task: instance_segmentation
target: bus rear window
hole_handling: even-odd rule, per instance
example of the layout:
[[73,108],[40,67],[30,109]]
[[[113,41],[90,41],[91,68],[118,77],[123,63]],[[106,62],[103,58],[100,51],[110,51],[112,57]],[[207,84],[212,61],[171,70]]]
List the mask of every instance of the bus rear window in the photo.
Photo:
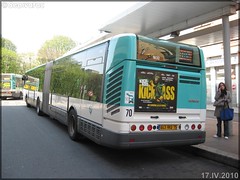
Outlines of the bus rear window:
[[158,62],[162,62],[178,64],[184,65],[197,66],[201,66],[200,57],[200,53],[198,47],[190,45],[182,44],[158,39],[142,37],[143,36],[138,36],[137,48],[137,59],[142,60]]

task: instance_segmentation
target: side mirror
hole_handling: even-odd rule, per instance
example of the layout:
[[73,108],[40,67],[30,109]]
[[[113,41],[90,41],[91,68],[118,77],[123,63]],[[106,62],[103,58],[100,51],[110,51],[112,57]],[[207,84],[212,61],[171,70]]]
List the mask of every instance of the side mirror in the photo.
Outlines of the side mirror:
[[28,76],[27,75],[23,75],[22,78],[24,86],[26,82],[28,80]]
[[23,82],[24,81],[28,80],[28,76],[27,75],[23,75],[22,78]]

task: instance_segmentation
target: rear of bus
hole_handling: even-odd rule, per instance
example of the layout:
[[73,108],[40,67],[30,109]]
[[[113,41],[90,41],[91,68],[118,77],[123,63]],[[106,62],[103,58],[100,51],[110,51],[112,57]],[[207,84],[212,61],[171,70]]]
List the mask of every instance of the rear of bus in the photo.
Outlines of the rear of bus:
[[106,67],[106,72],[104,92],[104,111],[102,135],[101,143],[108,146],[124,148],[151,147],[199,144],[205,141],[206,94],[206,83],[204,59],[202,51],[196,46],[175,43],[167,41],[139,36],[132,34],[127,34],[114,37],[110,42]]
[[22,98],[22,86],[23,86],[22,82],[21,75],[9,73],[5,73],[1,74],[1,99],[14,98]]

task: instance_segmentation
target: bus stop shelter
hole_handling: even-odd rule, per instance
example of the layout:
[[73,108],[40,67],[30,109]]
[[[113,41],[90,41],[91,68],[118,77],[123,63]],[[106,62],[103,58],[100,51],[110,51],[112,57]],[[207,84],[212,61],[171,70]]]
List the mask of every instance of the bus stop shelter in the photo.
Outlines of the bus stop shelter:
[[[100,31],[108,33],[104,38],[109,37],[116,34],[123,33],[134,33],[151,37],[160,38],[170,34],[174,37],[176,37],[176,40],[170,39],[174,41],[179,41],[180,37],[179,34],[184,30],[196,26],[222,18],[222,26],[218,29],[214,28],[212,32],[203,32],[207,34],[212,33],[215,39],[219,38],[223,40],[224,50],[224,59],[225,81],[227,87],[232,87],[231,82],[231,73],[230,50],[230,29],[229,16],[235,14],[239,7],[239,1],[198,1],[190,2],[192,1],[182,2],[153,1],[147,2],[140,2],[131,8],[127,10],[117,17],[113,19],[100,29]],[[238,33],[238,26],[236,21],[235,23],[236,29],[235,33]],[[205,39],[205,41],[210,41],[210,39]],[[219,31],[221,33],[215,33]],[[199,36],[196,33],[195,36]]]
[[[219,41],[223,42],[224,68],[224,76],[226,85],[231,92],[232,87],[231,74],[231,63],[230,40],[230,36],[238,36],[239,32],[238,20],[230,23],[229,20],[229,16],[235,14],[239,9],[240,0],[233,0],[231,1],[198,1],[176,2],[158,1],[140,2],[138,3],[110,21],[104,26],[99,29],[101,32],[105,32],[105,34],[97,39],[96,41],[107,38],[120,33],[134,33],[151,37],[160,38],[170,34],[173,38],[170,41],[180,41],[186,39],[194,38],[196,43],[195,45],[209,44],[213,41]],[[218,19],[222,19],[222,24],[216,27],[203,31],[201,31],[183,36],[179,36],[181,31],[213,21]],[[232,128],[230,124],[230,134]],[[230,32],[230,27],[231,25],[232,32]],[[202,38],[204,34],[206,38]]]

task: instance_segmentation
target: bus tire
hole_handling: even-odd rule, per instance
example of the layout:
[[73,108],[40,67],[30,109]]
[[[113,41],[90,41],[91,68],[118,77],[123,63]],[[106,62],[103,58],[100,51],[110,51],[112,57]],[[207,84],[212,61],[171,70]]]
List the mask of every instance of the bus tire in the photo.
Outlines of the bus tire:
[[26,105],[27,107],[31,107],[27,100],[28,98],[26,94],[25,99]]
[[43,111],[42,113],[40,106],[40,102],[39,98],[37,99],[36,110],[38,115],[41,116],[43,115]]
[[19,99],[23,99],[23,93],[21,91],[20,94]]
[[75,141],[77,140],[77,115],[76,111],[72,109],[72,111],[71,109],[68,115],[68,133],[71,139]]

